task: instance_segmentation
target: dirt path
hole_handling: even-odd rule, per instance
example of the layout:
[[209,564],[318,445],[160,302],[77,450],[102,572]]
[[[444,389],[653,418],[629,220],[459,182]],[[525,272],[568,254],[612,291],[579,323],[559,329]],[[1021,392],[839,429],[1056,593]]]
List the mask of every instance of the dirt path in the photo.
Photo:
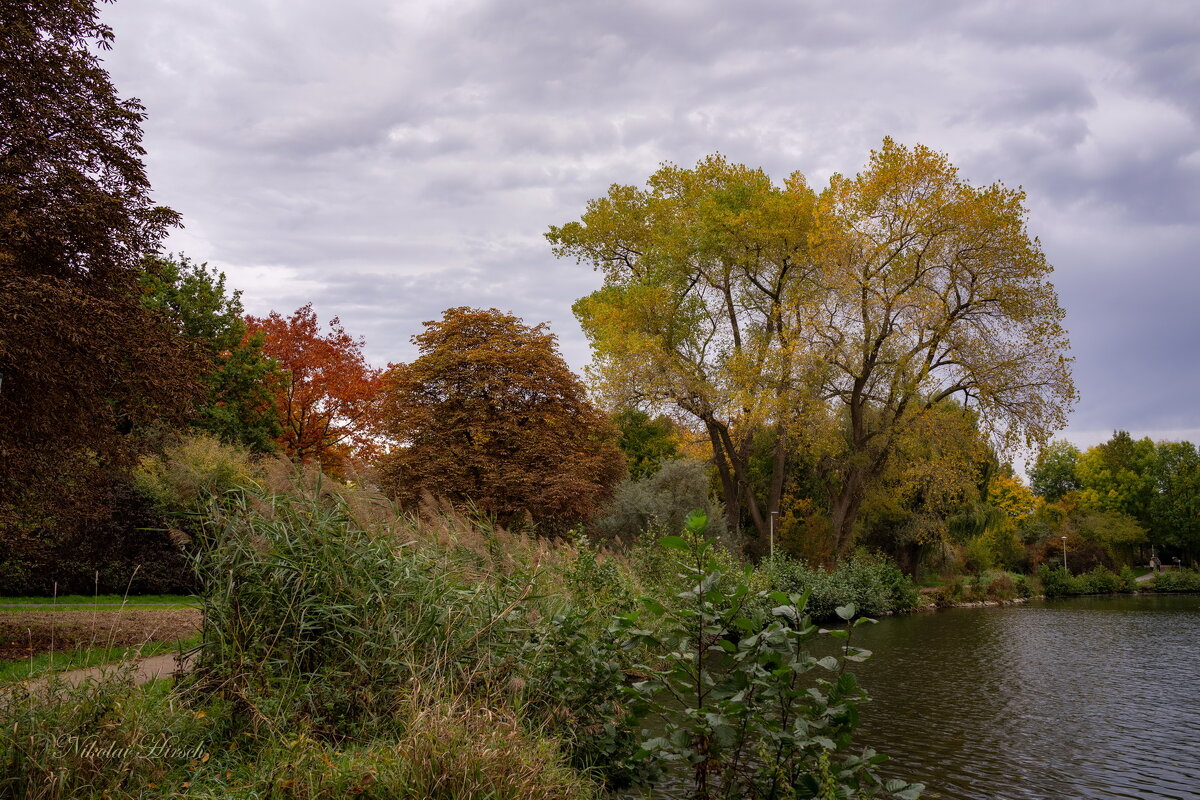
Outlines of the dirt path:
[[56,675],[72,686],[77,686],[86,680],[94,680],[119,668],[124,664],[134,664],[133,685],[141,685],[153,679],[171,677],[187,670],[190,666],[186,661],[182,664],[177,663],[176,654],[162,654],[156,656],[125,662],[62,672]]

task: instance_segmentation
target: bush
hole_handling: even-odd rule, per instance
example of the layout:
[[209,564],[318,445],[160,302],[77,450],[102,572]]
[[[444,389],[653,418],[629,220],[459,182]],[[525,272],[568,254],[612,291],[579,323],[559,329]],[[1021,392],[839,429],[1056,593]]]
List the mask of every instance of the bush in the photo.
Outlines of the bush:
[[828,572],[821,568],[815,570],[801,562],[779,554],[764,562],[761,568],[768,588],[788,594],[810,593],[807,610],[816,620],[836,619],[836,607],[852,603],[865,615],[872,616],[909,611],[916,607],[919,596],[911,581],[892,560],[882,555],[858,551],[847,561]]
[[593,522],[591,529],[600,537],[635,542],[651,527],[674,535],[682,530],[686,518],[693,509],[703,508],[711,521],[707,535],[718,540],[726,534],[726,523],[719,503],[710,498],[710,478],[707,462],[685,458],[666,461],[654,474],[640,480],[627,480],[620,484],[613,499],[602,516]]
[[252,465],[248,451],[223,442],[207,433],[184,436],[178,443],[165,448],[162,454],[143,457],[133,472],[133,484],[136,490],[166,513],[174,515],[200,512],[211,499],[230,491],[254,486],[256,471]]
[[1200,571],[1195,570],[1164,571],[1156,575],[1147,588],[1157,592],[1200,592]]
[[1053,566],[1043,563],[1038,570],[1038,578],[1042,588],[1042,592],[1046,597],[1050,598],[1075,594],[1075,585],[1071,576],[1061,566]]

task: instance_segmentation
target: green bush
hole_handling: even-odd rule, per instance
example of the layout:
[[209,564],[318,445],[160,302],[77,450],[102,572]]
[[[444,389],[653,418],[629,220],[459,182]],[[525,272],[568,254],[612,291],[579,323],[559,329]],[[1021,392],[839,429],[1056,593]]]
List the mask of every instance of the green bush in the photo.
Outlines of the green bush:
[[818,620],[835,619],[837,607],[852,603],[863,615],[872,616],[909,611],[916,607],[919,595],[911,581],[892,560],[885,556],[860,551],[831,571],[810,568],[807,564],[779,554],[763,563],[761,569],[768,589],[791,594],[809,592],[808,613]]
[[1194,570],[1182,570],[1178,571],[1165,571],[1156,575],[1147,588],[1157,592],[1200,592],[1200,571]]
[[168,514],[193,514],[202,510],[210,499],[230,491],[254,486],[256,473],[247,450],[225,443],[207,433],[184,436],[177,444],[166,447],[162,453],[143,457],[133,471],[133,488]]
[[1076,594],[1074,582],[1071,575],[1063,568],[1059,566],[1053,566],[1043,563],[1038,570],[1038,578],[1042,588],[1042,593],[1049,598]]
[[688,514],[695,508],[704,508],[712,521],[707,534],[710,538],[721,539],[726,531],[724,517],[719,503],[710,497],[710,480],[708,463],[696,459],[682,458],[665,461],[656,472],[640,480],[627,480],[619,485],[603,516],[593,522],[591,528],[599,537],[635,543],[652,526],[673,535],[681,531]]

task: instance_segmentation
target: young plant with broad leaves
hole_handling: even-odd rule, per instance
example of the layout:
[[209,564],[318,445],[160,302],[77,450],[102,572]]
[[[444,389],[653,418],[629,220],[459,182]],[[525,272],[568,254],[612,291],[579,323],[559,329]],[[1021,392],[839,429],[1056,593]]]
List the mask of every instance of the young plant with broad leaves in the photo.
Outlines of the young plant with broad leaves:
[[[654,663],[639,668],[648,677],[630,689],[636,713],[662,719],[661,734],[646,738],[637,756],[653,765],[681,770],[691,784],[690,796],[702,800],[721,798],[895,797],[907,800],[918,797],[923,786],[896,780],[885,782],[874,769],[886,759],[869,748],[855,748],[852,735],[859,721],[858,704],[868,698],[846,665],[866,659],[870,652],[849,645],[851,630],[872,620],[856,616],[853,604],[836,609],[847,628],[826,632],[845,641],[840,655],[817,658],[809,653],[809,645],[819,632],[804,612],[808,594],[753,593],[749,573],[730,575],[721,573],[712,545],[703,538],[709,520],[703,512],[694,512],[686,522],[687,537],[666,536],[660,544],[679,553],[691,586],[670,603],[642,597],[643,610],[619,617],[615,626],[630,647],[640,646],[659,656]],[[775,605],[767,611],[760,601],[766,599]]]

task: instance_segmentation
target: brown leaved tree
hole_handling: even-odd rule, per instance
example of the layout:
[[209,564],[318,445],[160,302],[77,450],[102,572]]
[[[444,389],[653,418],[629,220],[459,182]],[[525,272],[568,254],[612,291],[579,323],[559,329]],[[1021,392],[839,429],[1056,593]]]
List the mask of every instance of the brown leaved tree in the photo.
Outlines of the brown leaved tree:
[[386,377],[383,406],[384,429],[394,441],[393,449],[380,460],[383,485],[403,503],[414,504],[424,492],[456,502],[469,502],[506,524],[530,518],[555,532],[597,515],[625,471],[624,458],[616,443],[617,431],[605,414],[589,403],[583,386],[564,362],[545,323],[530,327],[516,317],[499,311],[463,307],[446,310],[442,320],[426,322],[426,331],[412,338],[422,354],[413,363],[394,366]]
[[113,33],[100,22],[96,3],[85,0],[16,0],[0,4],[0,251],[0,543],[15,560],[28,551],[49,548],[48,540],[111,512],[115,484],[133,452],[131,430],[156,419],[182,419],[197,389],[198,354],[139,300],[138,280],[142,255],[157,249],[166,229],[177,222],[176,213],[153,204],[141,156],[142,107],[136,99],[120,100],[94,49],[108,49]]

